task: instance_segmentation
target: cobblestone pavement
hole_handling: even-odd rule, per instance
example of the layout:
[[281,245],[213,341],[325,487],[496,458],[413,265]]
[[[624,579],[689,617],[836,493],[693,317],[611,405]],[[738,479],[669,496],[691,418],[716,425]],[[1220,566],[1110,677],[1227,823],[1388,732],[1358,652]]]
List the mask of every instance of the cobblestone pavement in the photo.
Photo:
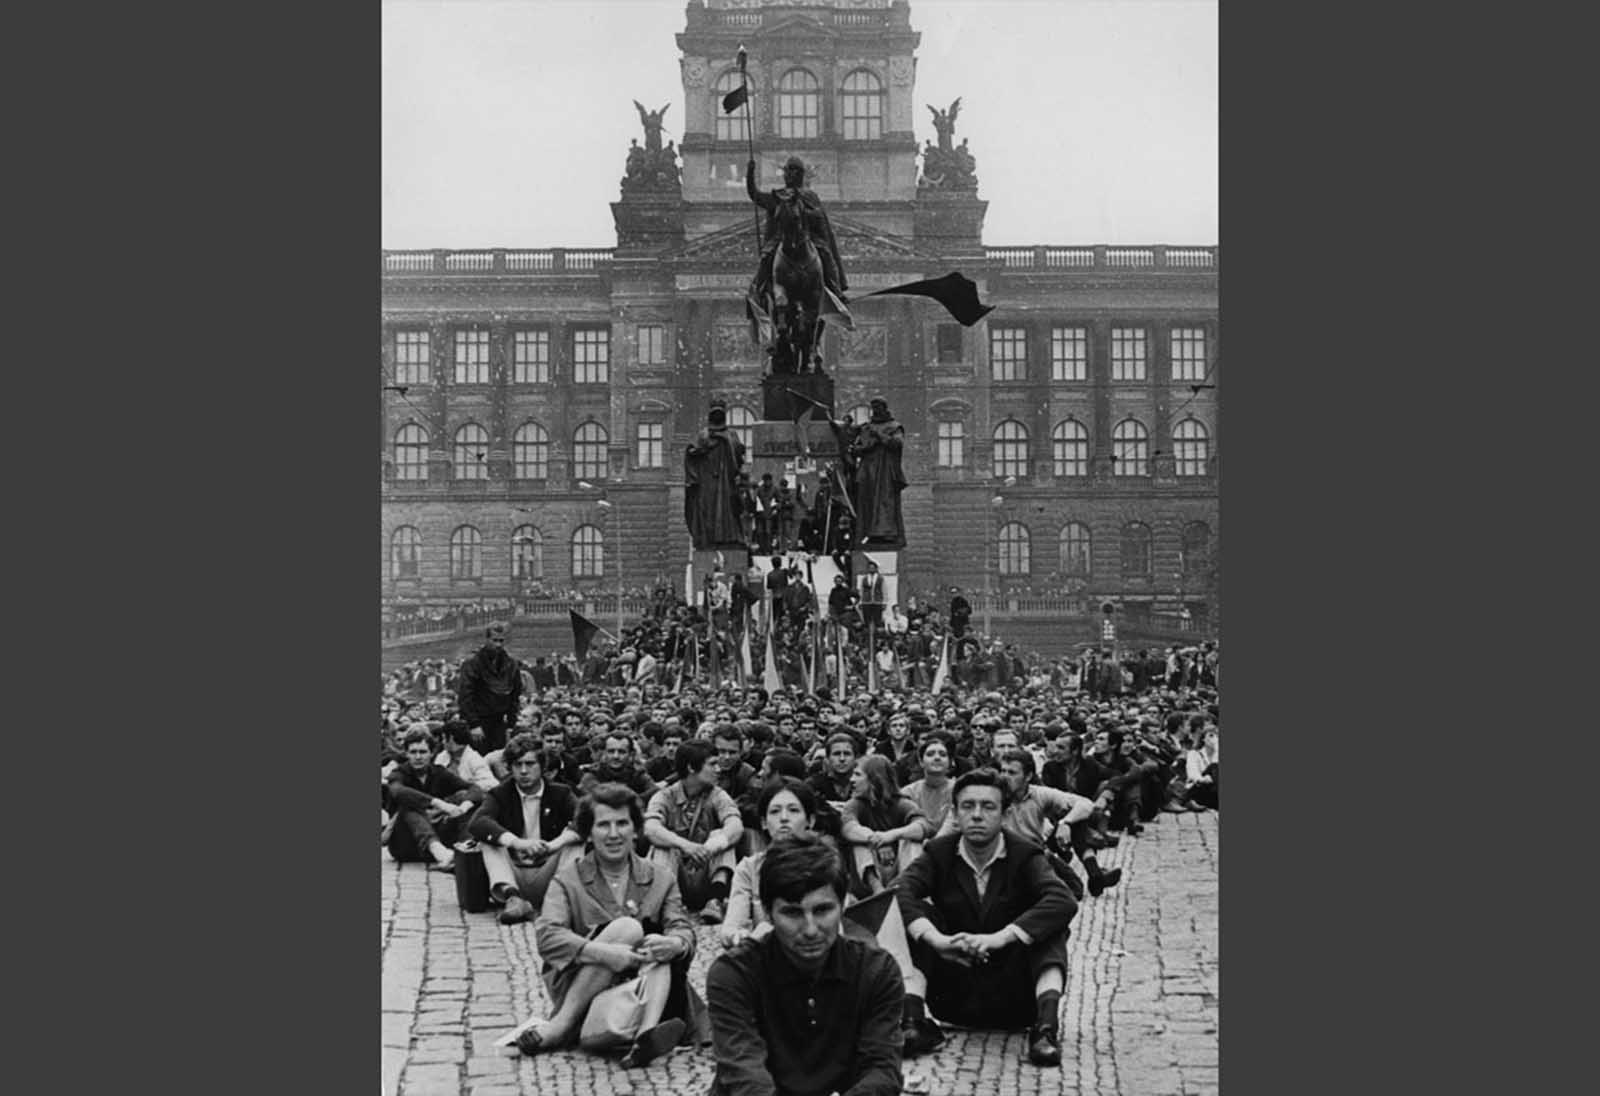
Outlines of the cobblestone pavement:
[[[940,1051],[906,1062],[907,1082],[938,1096],[1069,1094],[1076,1096],[1216,1096],[1218,1089],[1218,815],[1165,813],[1138,838],[1124,836],[1119,847],[1099,854],[1103,867],[1124,869],[1121,885],[1081,905],[1069,939],[1069,976],[1062,1002],[1063,1065],[1045,1070],[1026,1063],[1023,1034],[954,1030]],[[463,914],[456,901],[453,877],[413,864],[397,866],[381,850],[382,1074],[384,1096],[528,1096],[575,1093],[591,1096],[704,1096],[712,1073],[710,1051],[682,1049],[642,1070],[625,1071],[612,1061],[571,1050],[525,1058],[493,1043],[521,1020],[549,1013],[531,923],[500,927],[491,913]],[[710,928],[702,928],[691,976],[703,992],[705,970],[718,951]]]

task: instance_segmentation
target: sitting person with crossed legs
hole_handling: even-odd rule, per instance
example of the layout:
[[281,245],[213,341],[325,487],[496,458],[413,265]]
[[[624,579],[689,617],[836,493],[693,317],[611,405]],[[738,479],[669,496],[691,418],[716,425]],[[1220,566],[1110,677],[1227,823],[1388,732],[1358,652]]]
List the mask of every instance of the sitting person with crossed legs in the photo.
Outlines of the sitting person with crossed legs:
[[[1047,860],[1044,848],[1003,830],[1002,819],[1010,791],[994,770],[980,769],[957,778],[953,796],[959,832],[934,838],[896,880],[897,895],[915,963],[928,980],[926,1004],[940,1019],[970,1027],[991,1029],[1028,1027],[1028,1058],[1035,1065],[1061,1064],[1058,1011],[1067,970],[1066,937],[1078,904]],[[922,1022],[922,1002],[908,1002],[911,1024]]]
[[538,739],[526,732],[514,735],[504,748],[503,757],[512,775],[491,790],[468,823],[468,832],[479,842],[492,899],[503,907],[497,919],[504,925],[533,919],[558,868],[578,858],[582,851],[582,838],[573,826],[578,800],[570,787],[544,778],[545,756]]

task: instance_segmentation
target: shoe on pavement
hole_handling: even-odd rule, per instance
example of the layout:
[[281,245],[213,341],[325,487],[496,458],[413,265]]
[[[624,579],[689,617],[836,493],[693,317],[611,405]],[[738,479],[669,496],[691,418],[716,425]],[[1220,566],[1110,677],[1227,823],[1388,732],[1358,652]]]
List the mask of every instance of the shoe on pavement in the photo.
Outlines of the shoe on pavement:
[[680,1019],[673,1018],[665,1021],[641,1033],[621,1060],[621,1066],[626,1069],[643,1067],[676,1047],[684,1034],[686,1024]]
[[705,905],[700,914],[700,919],[703,924],[713,925],[721,923],[725,917],[725,910],[723,902],[718,899],[711,899]]
[[505,925],[510,925],[528,921],[536,915],[531,903],[518,895],[512,895],[507,900],[504,907],[497,916],[498,923]]
[[1031,1027],[1029,1031],[1029,1040],[1028,1059],[1032,1064],[1040,1066],[1058,1066],[1061,1062],[1061,1054],[1058,1037],[1055,1032],[1037,1027]]
[[1125,832],[1131,836],[1140,836],[1145,828],[1137,822],[1130,821],[1125,828]]
[[1097,897],[1105,890],[1116,885],[1120,880],[1122,873],[1120,868],[1114,868],[1091,877],[1088,883],[1088,891],[1091,896]]
[[453,854],[443,859],[436,862],[430,865],[430,870],[448,873],[453,873],[455,865],[455,857]]
[[922,1019],[909,1021],[902,1025],[903,1057],[912,1057],[931,1052],[943,1046],[946,1040],[943,1030],[937,1022],[927,1017]]
[[543,1036],[537,1027],[531,1027],[517,1035],[516,1046],[522,1054],[531,1056],[538,1053],[542,1050],[546,1049]]

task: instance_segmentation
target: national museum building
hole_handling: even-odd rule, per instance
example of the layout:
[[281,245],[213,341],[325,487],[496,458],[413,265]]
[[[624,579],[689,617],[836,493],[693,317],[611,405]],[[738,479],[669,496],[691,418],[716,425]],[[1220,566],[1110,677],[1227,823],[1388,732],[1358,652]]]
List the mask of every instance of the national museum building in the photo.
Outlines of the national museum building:
[[[744,296],[756,267],[755,216],[743,182],[752,134],[759,189],[781,187],[783,161],[798,154],[831,219],[844,263],[855,330],[827,329],[821,357],[835,384],[835,415],[865,422],[870,398],[882,395],[906,431],[900,594],[947,605],[950,586],[961,586],[977,610],[987,588],[997,615],[1098,614],[1104,601],[1213,634],[1218,619],[1219,255],[1217,247],[1070,243],[985,246],[982,149],[959,138],[955,108],[937,115],[938,141],[918,147],[915,55],[920,37],[902,0],[690,0],[678,42],[682,83],[681,144],[663,146],[641,107],[645,145],[617,151],[616,247],[384,251],[382,258],[382,571],[385,600],[408,602],[647,591],[664,580],[682,592],[691,550],[684,519],[684,453],[719,395],[750,453],[752,482],[768,471],[815,490],[792,423],[762,423],[762,355],[745,316]],[[955,270],[972,279],[992,312],[968,328],[927,298],[864,294]],[[750,103],[728,114],[720,101],[741,86],[735,54],[747,48]]]

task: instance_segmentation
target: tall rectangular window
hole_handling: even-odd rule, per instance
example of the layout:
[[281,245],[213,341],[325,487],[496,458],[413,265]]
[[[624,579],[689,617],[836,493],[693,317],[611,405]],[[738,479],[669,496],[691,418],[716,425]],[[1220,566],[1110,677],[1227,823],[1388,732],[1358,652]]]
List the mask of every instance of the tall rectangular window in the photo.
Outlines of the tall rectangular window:
[[454,337],[454,383],[459,385],[466,384],[489,384],[489,346],[487,330],[477,329],[455,330]]
[[520,384],[544,384],[550,382],[550,332],[544,328],[515,331],[513,345],[513,382]]
[[992,327],[990,333],[990,349],[992,380],[1000,382],[1025,380],[1027,371],[1026,350],[1026,330],[1020,327]]
[[667,363],[667,328],[663,325],[646,324],[638,326],[638,345],[639,365],[663,365]]
[[431,349],[429,331],[396,331],[395,338],[396,383],[402,385],[430,383],[430,359]]
[[1176,327],[1171,330],[1171,349],[1172,379],[1176,381],[1201,381],[1205,378],[1206,360],[1205,333],[1203,328]]
[[958,364],[962,361],[963,353],[962,327],[955,323],[938,323],[935,328],[937,361],[942,364]]
[[1052,328],[1051,341],[1051,358],[1052,380],[1059,382],[1079,382],[1087,380],[1088,357],[1088,341],[1086,329],[1080,326],[1059,327]]
[[659,468],[664,466],[664,425],[658,422],[638,423],[637,435],[638,466],[642,468]]
[[574,382],[580,384],[609,384],[609,328],[580,328],[573,331]]
[[942,467],[962,467],[964,463],[964,423],[960,420],[944,420],[937,424],[937,464]]
[[1113,381],[1144,381],[1146,377],[1146,333],[1143,328],[1113,327],[1112,332],[1111,361]]

